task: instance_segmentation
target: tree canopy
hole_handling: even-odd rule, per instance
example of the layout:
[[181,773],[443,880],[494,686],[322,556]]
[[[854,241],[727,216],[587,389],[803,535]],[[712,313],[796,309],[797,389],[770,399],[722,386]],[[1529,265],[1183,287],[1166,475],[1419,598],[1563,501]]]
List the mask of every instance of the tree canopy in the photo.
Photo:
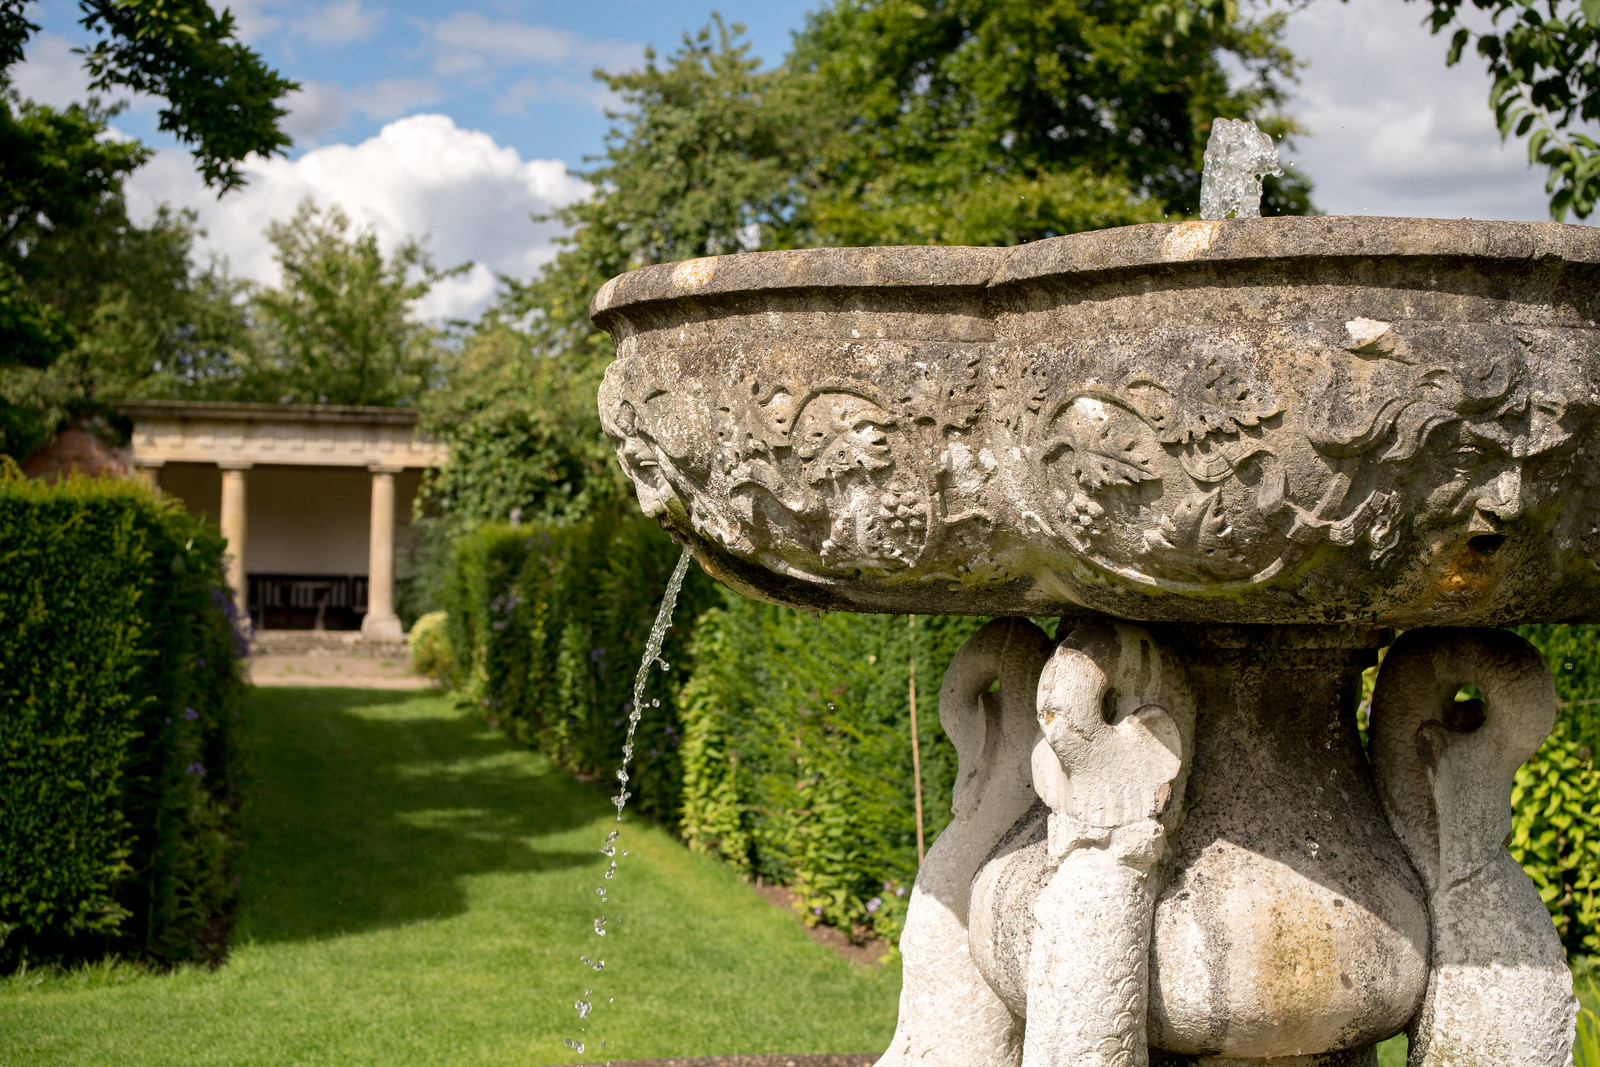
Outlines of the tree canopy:
[[250,303],[253,332],[251,348],[244,358],[236,391],[240,398],[280,402],[380,405],[413,404],[435,381],[441,329],[413,320],[411,310],[439,281],[468,268],[437,269],[417,239],[407,239],[385,259],[373,230],[355,228],[337,205],[324,210],[307,200],[288,221],[272,223],[267,231],[283,276],[281,287],[258,289]]
[[[955,0],[928,4],[908,0],[841,0],[811,15],[785,66],[829,103],[828,128],[811,166],[802,218],[818,244],[914,243],[1011,244],[1060,234],[1192,213],[1198,202],[1201,161],[1213,117],[1250,118],[1278,138],[1297,130],[1279,110],[1296,65],[1279,38],[1286,17],[1281,12],[1250,20],[1223,3],[1176,6],[1137,0]],[[1308,206],[1306,182],[1290,179],[1270,186],[1263,213],[1303,213]],[[1237,88],[1230,87],[1224,56],[1246,75]]]
[[[121,206],[123,180],[150,156],[145,146],[108,136],[108,121],[116,112],[93,99],[59,109],[22,100],[11,87],[10,69],[24,57],[28,41],[39,27],[28,19],[24,0],[0,0],[0,364],[44,368],[75,343],[72,316],[47,293],[63,288],[46,277],[43,265],[29,260],[62,235],[80,227],[98,227]],[[191,147],[203,178],[222,193],[243,183],[240,162],[250,153],[280,154],[290,141],[278,125],[285,112],[278,101],[297,85],[278,76],[255,53],[234,39],[232,15],[216,12],[202,0],[81,0],[82,24],[99,38],[83,51],[93,90],[132,89],[163,97],[160,126]],[[0,427],[15,422],[17,413],[0,410]]]
[[[426,427],[451,444],[452,461],[431,483],[432,498],[458,523],[505,517],[513,506],[529,517],[572,517],[625,491],[598,426],[593,393],[613,349],[587,319],[588,300],[610,276],[651,263],[758,248],[900,243],[1008,244],[1084,229],[1196,214],[1203,150],[1212,117],[1251,117],[1279,137],[1297,129],[1280,108],[1296,62],[1281,42],[1282,14],[1247,19],[1219,0],[1151,4],[1140,0],[940,0],[835,0],[811,16],[782,65],[765,68],[734,27],[716,17],[666,58],[649,51],[642,69],[598,76],[621,100],[602,156],[583,174],[594,195],[557,213],[570,230],[554,260],[530,281],[506,280],[501,301],[447,367],[442,388],[425,401]],[[1263,207],[1270,214],[1308,211],[1309,183],[1290,177],[1273,188]],[[1229,55],[1242,75],[1231,84],[1223,60]]]

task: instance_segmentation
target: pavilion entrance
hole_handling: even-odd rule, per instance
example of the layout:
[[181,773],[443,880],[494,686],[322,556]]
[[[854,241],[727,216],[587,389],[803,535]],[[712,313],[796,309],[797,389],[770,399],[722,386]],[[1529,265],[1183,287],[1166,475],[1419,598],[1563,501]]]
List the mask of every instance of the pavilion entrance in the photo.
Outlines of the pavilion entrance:
[[424,470],[444,462],[444,446],[417,435],[417,413],[410,409],[182,402],[131,402],[119,406],[134,422],[131,463],[147,482],[181,499],[189,511],[213,516],[229,544],[229,577],[237,602],[257,631],[359,630],[366,639],[393,640],[403,636],[394,601],[394,560],[408,539],[413,504]]

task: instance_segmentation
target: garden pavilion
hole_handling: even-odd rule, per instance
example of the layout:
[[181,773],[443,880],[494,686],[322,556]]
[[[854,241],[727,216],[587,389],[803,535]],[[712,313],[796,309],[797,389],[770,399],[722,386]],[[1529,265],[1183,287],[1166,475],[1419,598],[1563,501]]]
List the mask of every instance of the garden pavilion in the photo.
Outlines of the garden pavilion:
[[394,640],[404,636],[394,597],[396,548],[407,540],[413,503],[424,470],[444,463],[446,447],[417,433],[418,412],[400,408],[167,401],[142,401],[117,405],[133,424],[130,460],[135,472],[152,487],[179,498],[190,512],[215,516],[229,547],[228,577],[241,612],[248,613],[255,629],[360,629],[363,639]]

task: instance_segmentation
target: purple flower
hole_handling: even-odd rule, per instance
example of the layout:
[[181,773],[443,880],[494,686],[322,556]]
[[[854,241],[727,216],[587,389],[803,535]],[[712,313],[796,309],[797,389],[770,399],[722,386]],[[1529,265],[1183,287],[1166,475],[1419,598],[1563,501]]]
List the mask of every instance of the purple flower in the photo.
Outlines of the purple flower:
[[819,916],[823,914],[823,908],[819,906],[813,908],[814,914]]
[[897,887],[894,894],[898,897],[904,897],[906,894],[906,889],[903,887]]
[[186,706],[181,716],[184,720],[191,721],[196,721],[199,717],[199,713],[191,707]]
[[880,908],[882,903],[881,898],[875,896],[866,902],[866,910],[870,913],[874,913]]
[[186,769],[186,773],[197,778],[202,779],[206,777],[206,771],[204,765],[198,762],[193,762]]

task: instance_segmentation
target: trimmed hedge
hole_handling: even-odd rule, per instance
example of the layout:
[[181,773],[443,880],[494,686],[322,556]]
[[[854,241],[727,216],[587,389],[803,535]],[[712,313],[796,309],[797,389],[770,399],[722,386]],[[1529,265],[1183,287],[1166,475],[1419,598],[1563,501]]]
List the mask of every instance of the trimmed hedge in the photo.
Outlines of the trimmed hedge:
[[1514,821],[1510,852],[1530,875],[1552,915],[1570,958],[1600,959],[1600,774],[1594,757],[1600,744],[1600,626],[1538,626],[1519,627],[1518,631],[1540,648],[1550,665],[1562,707],[1556,728],[1537,754],[1517,772],[1513,793]]
[[[897,936],[917,858],[907,702],[907,617],[841,613],[816,616],[746,600],[715,585],[695,566],[689,572],[661,658],[668,670],[654,675],[637,736],[633,789],[638,810],[679,830],[693,848],[720,856],[747,873],[792,886],[813,921]],[[601,777],[608,790],[624,738],[633,680],[649,628],[680,550],[655,524],[630,508],[563,525],[488,525],[457,539],[446,581],[447,629],[459,667],[454,682],[491,722],[580,775]],[[928,842],[946,823],[956,755],[938,728],[938,681],[955,650],[984,620],[926,616],[917,619],[920,739]]]
[[[454,682],[492,722],[575,773],[610,778],[618,764],[632,702],[632,686],[650,628],[680,551],[654,523],[631,511],[605,510],[572,524],[487,525],[456,540],[446,580],[447,634],[457,662]],[[687,678],[686,642],[697,617],[712,602],[715,587],[697,566],[688,573],[660,658],[668,669],[654,672],[638,730],[631,789],[636,810],[666,823],[677,815],[681,734],[676,697]]]
[[[692,848],[718,857],[746,874],[791,887],[810,921],[897,939],[917,861],[907,690],[910,629],[906,617],[843,613],[814,615],[750,601],[712,584],[698,568],[691,568],[663,657],[671,670],[654,684],[640,729],[633,786],[642,811],[674,827]],[[638,657],[679,549],[651,522],[629,509],[568,525],[487,526],[457,541],[449,570],[448,627],[461,666],[456,680],[490,719],[579,774],[611,776],[618,760]],[[1550,660],[1564,707],[1556,733],[1516,777],[1513,853],[1539,887],[1571,956],[1600,955],[1600,778],[1593,759],[1600,702],[1600,627],[1523,627]],[[919,615],[915,639],[925,832],[930,843],[947,822],[956,755],[938,726],[938,693],[944,667],[983,619]]]
[[[722,604],[703,615],[695,628],[691,678],[681,696],[684,739],[680,832],[692,848],[719,856],[745,873],[790,886],[811,923],[825,922],[860,935],[873,932],[897,941],[918,863],[908,693],[913,631],[906,616],[833,613],[819,616],[750,601],[724,590]],[[917,616],[915,622],[917,713],[926,842],[931,843],[948,822],[957,756],[938,723],[941,675],[958,648],[985,620],[965,617]]]
[[222,569],[223,542],[215,530],[131,483],[75,478],[53,485],[21,479],[12,468],[0,471],[0,970],[30,961],[67,960],[112,951],[165,963],[213,957],[220,951],[232,889],[230,868],[240,772],[237,727],[243,684],[237,661],[242,653]]

